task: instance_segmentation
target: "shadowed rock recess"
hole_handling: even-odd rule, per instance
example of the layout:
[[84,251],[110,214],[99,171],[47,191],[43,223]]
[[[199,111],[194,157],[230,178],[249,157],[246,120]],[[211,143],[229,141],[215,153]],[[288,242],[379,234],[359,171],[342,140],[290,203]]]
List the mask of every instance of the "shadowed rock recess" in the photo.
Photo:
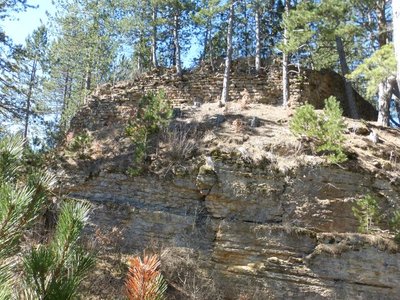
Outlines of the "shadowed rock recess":
[[[387,224],[392,213],[399,208],[400,181],[398,177],[400,146],[397,130],[377,128],[373,123],[346,120],[346,151],[350,159],[342,165],[329,165],[322,157],[313,155],[310,149],[295,138],[288,129],[289,111],[279,107],[281,100],[280,69],[271,67],[259,76],[240,69],[234,70],[231,88],[231,101],[226,108],[219,108],[217,104],[223,75],[200,69],[176,79],[169,70],[151,72],[134,81],[101,86],[89,97],[87,105],[74,118],[64,146],[60,148],[57,171],[61,181],[60,192],[70,197],[92,201],[94,207],[86,238],[98,244],[101,232],[107,246],[100,246],[99,267],[87,285],[87,299],[118,299],[123,297],[124,268],[115,263],[126,255],[141,253],[145,249],[162,253],[163,271],[169,283],[170,299],[398,299],[400,292],[400,253]],[[171,128],[195,128],[186,137],[185,143],[195,143],[188,155],[172,155],[180,143],[169,140],[163,132],[152,138],[146,163],[147,169],[141,176],[129,177],[126,171],[131,164],[134,146],[125,133],[125,128],[141,96],[146,92],[164,88],[167,96],[182,113],[172,121]],[[342,100],[341,77],[328,72],[309,74],[301,79],[292,77],[291,105],[295,106],[309,98],[319,108],[324,98],[332,94]],[[352,212],[354,202],[369,193],[378,199],[382,218],[373,234],[357,234],[358,223]],[[83,131],[91,137],[81,155],[68,150],[68,142]],[[375,110],[358,96],[358,104],[365,119],[373,119]],[[373,143],[367,137],[372,130],[379,134],[380,143]],[[255,118],[260,121],[257,126],[250,125]],[[206,160],[211,160],[214,166],[207,165]],[[198,294],[198,298],[193,298],[194,289]]]

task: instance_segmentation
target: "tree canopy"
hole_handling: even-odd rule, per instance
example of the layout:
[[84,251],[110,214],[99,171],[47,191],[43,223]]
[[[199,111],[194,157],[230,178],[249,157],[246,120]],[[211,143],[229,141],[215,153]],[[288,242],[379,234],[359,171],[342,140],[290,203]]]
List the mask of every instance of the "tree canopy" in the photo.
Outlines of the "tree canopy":
[[[55,11],[49,18],[47,23],[34,30],[24,45],[14,45],[7,32],[0,28],[0,116],[3,128],[11,124],[20,124],[25,132],[25,137],[32,140],[39,130],[32,124],[37,123],[56,128],[59,133],[68,130],[70,120],[85,102],[86,97],[98,84],[131,79],[152,68],[173,67],[179,77],[186,68],[191,68],[208,62],[215,69],[215,63],[222,58],[237,59],[255,57],[253,69],[257,73],[261,71],[266,60],[282,57],[283,65],[283,104],[287,106],[290,84],[287,74],[291,64],[314,69],[329,68],[348,78],[344,88],[355,119],[358,114],[355,108],[352,87],[376,105],[382,116],[391,114],[388,102],[392,100],[398,89],[396,84],[388,86],[390,76],[395,75],[397,67],[394,62],[392,42],[392,20],[394,16],[389,2],[382,0],[298,0],[270,0],[266,1],[252,0],[223,1],[219,0],[153,0],[149,1],[63,0],[55,2]],[[25,0],[2,1],[0,8],[0,22],[22,11],[35,8]],[[232,16],[231,3],[235,6],[231,31],[228,25]],[[381,125],[390,125],[388,118],[382,117]],[[226,64],[225,77],[229,74],[230,64]]]

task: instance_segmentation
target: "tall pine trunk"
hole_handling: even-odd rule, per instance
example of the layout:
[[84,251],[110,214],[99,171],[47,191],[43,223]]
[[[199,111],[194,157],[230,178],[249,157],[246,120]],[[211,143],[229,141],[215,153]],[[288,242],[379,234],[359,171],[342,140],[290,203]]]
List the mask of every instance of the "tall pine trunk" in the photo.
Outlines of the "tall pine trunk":
[[261,17],[260,8],[258,7],[256,8],[255,17],[255,23],[256,29],[255,27],[256,39],[256,43],[255,62],[255,68],[257,73],[259,73],[261,68]]
[[173,38],[174,37],[175,62],[176,72],[177,75],[180,76],[182,75],[181,58],[180,50],[179,35],[179,16],[178,12],[175,12],[174,15]]
[[[387,44],[388,42],[388,33],[386,14],[386,4],[387,0],[378,0],[377,3],[376,13],[378,20],[378,40],[380,47]],[[393,2],[397,2],[399,0],[393,0]]]
[[397,83],[400,90],[400,1],[398,0],[392,0],[393,21],[393,37],[395,50],[395,54],[397,62]]
[[139,74],[141,74],[143,70],[143,55],[144,57],[143,50],[143,32],[141,29],[139,32],[139,49],[137,52],[137,70]]
[[33,89],[35,84],[36,78],[37,65],[37,61],[35,60],[34,60],[31,71],[31,73],[28,90],[26,104],[25,123],[24,128],[24,132],[23,136],[25,141],[24,142],[25,145],[27,145],[27,141],[29,122],[30,114],[32,97],[33,93]]
[[[290,90],[290,85],[288,73],[289,72],[288,68],[289,64],[289,53],[283,52],[283,61],[282,66],[283,64],[282,77],[283,97],[283,106],[286,107],[288,106]],[[285,25],[284,31],[283,42],[285,46],[286,46],[288,42],[288,37],[287,39],[288,34],[286,26]],[[285,3],[285,15],[288,16],[289,14],[290,4],[290,0],[286,0]]]
[[210,37],[209,48],[210,62],[212,70],[215,71],[214,55],[214,51],[212,39],[213,30],[212,30],[213,28],[211,23],[210,30]]
[[[389,126],[390,110],[390,105],[393,88],[393,83],[390,78],[379,84],[378,89],[378,124],[382,126]],[[387,44],[387,22],[385,13],[386,9],[386,0],[377,0],[376,5],[376,12],[378,19],[378,41],[380,49]],[[394,0],[395,2],[399,0]]]
[[394,102],[397,118],[397,122],[396,126],[399,127],[400,119],[400,99],[396,96],[394,96]]
[[88,67],[86,72],[85,79],[85,91],[84,100],[84,104],[87,104],[87,97],[89,94],[91,90],[92,80],[92,72],[90,67]]
[[158,9],[156,5],[153,9],[152,16],[152,63],[154,68],[158,68],[157,49],[157,21]]
[[336,41],[336,45],[337,51],[339,55],[339,59],[342,73],[343,78],[344,76],[345,86],[345,91],[349,108],[350,112],[350,116],[354,119],[358,119],[360,117],[359,116],[355,100],[353,89],[351,84],[345,77],[349,72],[349,68],[347,62],[344,48],[342,39],[338,36],[337,35],[335,39]]
[[379,110],[378,119],[378,125],[383,126],[389,126],[390,114],[390,105],[392,94],[394,81],[389,79],[379,84],[378,91],[379,96],[378,103],[378,112]]
[[69,83],[70,77],[69,79],[70,74],[69,70],[67,70],[65,75],[65,79],[63,92],[63,96],[62,111],[63,113],[66,109],[67,105],[68,94],[69,90]]
[[235,2],[232,1],[230,5],[229,12],[228,30],[227,33],[227,55],[225,61],[225,68],[223,82],[223,88],[221,98],[219,102],[220,107],[221,106],[225,106],[228,99],[229,92],[230,76],[233,49],[232,40],[233,33],[234,11],[234,6]]
[[207,21],[206,29],[204,34],[203,49],[200,60],[201,63],[204,62],[205,59],[207,54],[208,43],[210,34],[211,20]]

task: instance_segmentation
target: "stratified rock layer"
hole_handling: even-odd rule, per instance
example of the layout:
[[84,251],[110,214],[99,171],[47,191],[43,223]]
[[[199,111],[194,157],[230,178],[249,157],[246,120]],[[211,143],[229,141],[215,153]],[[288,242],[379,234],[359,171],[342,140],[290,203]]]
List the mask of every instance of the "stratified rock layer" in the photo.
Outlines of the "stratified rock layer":
[[[202,104],[200,108],[182,105],[182,116],[176,122],[197,124],[203,130],[196,140],[199,152],[191,158],[175,161],[168,158],[167,147],[161,145],[148,164],[151,171],[137,177],[128,177],[126,172],[131,163],[132,144],[123,132],[140,95],[136,90],[141,89],[142,80],[138,86],[135,82],[121,84],[117,87],[103,86],[93,95],[88,105],[73,120],[70,139],[84,130],[93,138],[83,158],[61,149],[58,173],[63,182],[60,192],[71,197],[92,201],[94,207],[88,237],[105,231],[114,241],[109,253],[134,254],[147,248],[167,250],[180,260],[181,268],[188,268],[189,260],[194,260],[198,274],[198,292],[212,283],[216,289],[196,299],[217,299],[217,294],[224,299],[316,299],[397,299],[400,294],[400,254],[388,231],[387,220],[399,205],[398,159],[400,142],[396,138],[398,132],[349,121],[346,146],[351,160],[340,166],[327,164],[321,157],[314,156],[289,133],[285,110],[268,105],[250,103],[248,108],[225,113],[214,104]],[[377,198],[382,212],[381,231],[368,235],[357,234],[358,223],[352,212],[354,202],[369,193]],[[189,292],[174,277],[165,270],[166,277],[180,293],[182,299],[190,299]],[[378,132],[383,142],[375,145],[364,136],[373,129]],[[100,299],[115,299],[123,296],[102,292],[96,289]],[[257,128],[251,127],[250,121],[256,117],[261,121]],[[156,79],[150,78],[145,90],[154,86]],[[222,115],[225,121],[216,124],[215,119]],[[207,155],[213,166],[207,165],[203,154]],[[164,261],[163,265],[169,266],[172,261]],[[244,85],[249,88],[253,85],[245,81]]]

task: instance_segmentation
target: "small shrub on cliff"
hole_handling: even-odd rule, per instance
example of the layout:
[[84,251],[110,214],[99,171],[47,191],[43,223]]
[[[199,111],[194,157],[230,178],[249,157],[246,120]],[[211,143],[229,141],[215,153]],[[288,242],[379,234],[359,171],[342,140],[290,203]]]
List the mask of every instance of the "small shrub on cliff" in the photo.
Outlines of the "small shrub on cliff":
[[297,109],[290,123],[290,128],[293,134],[300,136],[304,135],[308,137],[313,137],[317,135],[319,125],[318,122],[318,116],[313,106],[309,104],[305,104]]
[[134,112],[133,117],[129,122],[125,131],[135,145],[133,165],[128,172],[133,176],[138,175],[142,172],[144,160],[147,154],[148,142],[150,135],[156,133],[168,125],[173,113],[172,107],[169,101],[167,101],[163,92],[156,93],[158,94],[151,93],[146,95],[140,99],[138,107]]
[[400,211],[398,210],[399,211],[395,211],[393,216],[391,220],[390,221],[390,226],[395,235],[395,241],[399,243],[400,243]]
[[352,209],[354,215],[358,221],[359,225],[358,229],[360,233],[370,233],[372,227],[375,223],[379,221],[379,207],[377,201],[374,197],[370,195],[366,195],[365,197],[357,201],[355,206]]
[[167,285],[160,271],[159,272],[160,261],[157,255],[148,256],[144,255],[143,261],[140,257],[135,257],[129,260],[129,268],[127,278],[125,282],[126,292],[129,300],[160,300],[165,299],[165,294],[167,287]]
[[340,163],[347,160],[343,147],[344,138],[343,134],[345,126],[342,116],[342,111],[338,102],[335,97],[330,97],[325,100],[325,107],[322,114],[318,115],[315,111],[313,105],[307,104],[297,109],[290,123],[290,128],[293,134],[297,136],[305,136],[310,139],[316,146],[316,151],[326,156],[329,162],[334,163]]
[[93,140],[89,133],[85,132],[82,132],[73,137],[71,141],[69,142],[68,146],[68,150],[69,150],[78,154],[79,158],[83,158],[87,157],[87,151],[89,147]]

